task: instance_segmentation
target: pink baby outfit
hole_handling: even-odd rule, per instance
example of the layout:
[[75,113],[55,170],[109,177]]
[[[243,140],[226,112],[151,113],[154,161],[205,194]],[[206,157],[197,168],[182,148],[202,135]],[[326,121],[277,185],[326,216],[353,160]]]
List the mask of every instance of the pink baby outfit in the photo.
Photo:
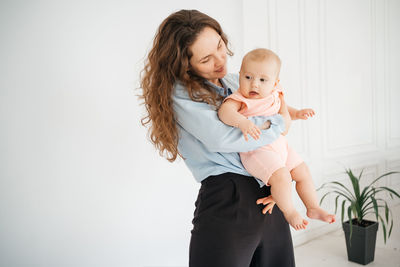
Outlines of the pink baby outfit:
[[[248,172],[255,177],[262,180],[266,184],[268,185],[268,181],[272,174],[280,168],[285,167],[290,171],[302,163],[303,161],[299,155],[288,145],[286,138],[282,135],[276,140],[270,144],[259,148],[253,151],[245,152],[240,153],[242,163]],[[241,114],[247,117],[258,116],[270,116],[278,113],[281,103],[279,96],[282,91],[278,84],[278,89],[276,89],[267,97],[260,99],[249,99],[244,97],[239,91],[239,90],[227,97],[224,101],[230,98],[242,103],[242,107],[239,111]]]

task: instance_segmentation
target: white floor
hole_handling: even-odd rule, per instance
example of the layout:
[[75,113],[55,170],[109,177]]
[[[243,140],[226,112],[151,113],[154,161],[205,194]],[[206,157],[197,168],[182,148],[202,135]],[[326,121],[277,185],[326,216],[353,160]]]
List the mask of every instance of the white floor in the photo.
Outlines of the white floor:
[[[295,247],[296,267],[341,267],[364,266],[359,264],[348,261],[344,234],[341,229],[322,236],[302,245]],[[394,223],[391,237],[387,241],[384,245],[382,230],[380,225],[377,235],[375,257],[374,261],[367,265],[371,267],[377,266],[382,267],[400,267],[400,204],[392,208]]]

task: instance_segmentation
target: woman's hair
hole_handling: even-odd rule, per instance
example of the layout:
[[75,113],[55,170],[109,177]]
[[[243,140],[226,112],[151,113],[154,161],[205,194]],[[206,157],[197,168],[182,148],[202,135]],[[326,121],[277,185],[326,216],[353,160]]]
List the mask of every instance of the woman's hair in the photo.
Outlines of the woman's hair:
[[[154,38],[153,45],[145,62],[145,66],[141,73],[141,81],[142,95],[139,97],[144,100],[145,109],[147,114],[140,120],[143,126],[150,124],[149,131],[149,136],[151,141],[159,151],[160,155],[165,157],[171,162],[175,161],[179,154],[178,149],[178,143],[179,137],[173,107],[172,97],[175,82],[181,82],[186,88],[191,99],[198,102],[204,102],[216,106],[221,97],[205,83],[203,78],[195,74],[191,69],[189,62],[192,54],[189,48],[196,40],[199,34],[205,27],[209,27],[213,29],[219,34],[227,46],[228,41],[219,24],[216,20],[203,13],[196,10],[180,10],[167,17],[160,25]],[[234,54],[227,48],[228,55]]]

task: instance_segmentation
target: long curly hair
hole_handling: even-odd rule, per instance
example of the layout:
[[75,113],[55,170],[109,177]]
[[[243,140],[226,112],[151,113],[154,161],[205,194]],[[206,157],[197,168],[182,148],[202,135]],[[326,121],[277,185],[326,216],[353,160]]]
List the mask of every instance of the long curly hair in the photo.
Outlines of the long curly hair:
[[[179,135],[173,108],[172,97],[175,82],[181,82],[186,88],[191,99],[198,102],[204,102],[216,106],[221,97],[209,86],[204,83],[205,79],[190,71],[190,60],[192,54],[189,48],[195,42],[197,37],[205,27],[211,27],[219,34],[227,46],[229,41],[217,21],[207,15],[196,10],[181,10],[168,16],[160,25],[153,41],[153,46],[146,59],[144,68],[141,73],[141,83],[142,93],[139,97],[144,100],[144,105],[146,109],[146,114],[141,120],[142,126],[149,126],[148,131],[150,140],[159,151],[160,155],[164,157],[171,162],[175,161],[179,154],[178,149],[178,145]],[[227,55],[234,55],[227,47]]]

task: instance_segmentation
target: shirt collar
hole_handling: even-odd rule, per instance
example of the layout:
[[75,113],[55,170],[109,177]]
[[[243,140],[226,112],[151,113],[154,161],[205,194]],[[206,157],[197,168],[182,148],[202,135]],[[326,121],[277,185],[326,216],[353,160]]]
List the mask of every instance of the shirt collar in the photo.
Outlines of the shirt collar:
[[208,86],[209,85],[220,94],[220,95],[225,97],[231,94],[232,94],[232,92],[231,88],[228,87],[224,80],[224,78],[223,78],[219,80],[221,82],[222,86],[223,87],[218,86],[211,82],[207,80],[205,80],[205,82]]

